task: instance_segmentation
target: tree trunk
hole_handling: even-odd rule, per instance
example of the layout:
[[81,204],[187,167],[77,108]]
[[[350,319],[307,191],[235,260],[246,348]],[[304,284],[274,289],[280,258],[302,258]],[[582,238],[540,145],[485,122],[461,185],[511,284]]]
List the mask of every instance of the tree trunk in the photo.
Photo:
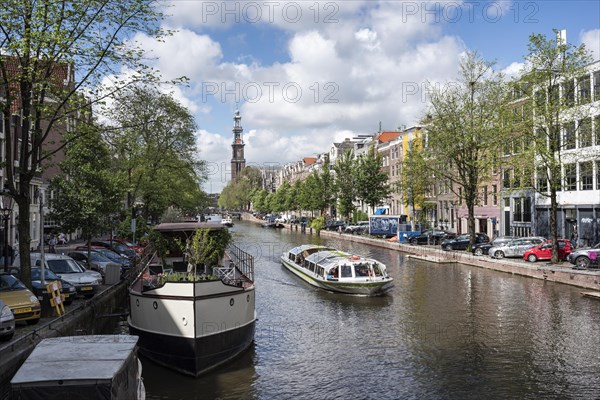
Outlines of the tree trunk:
[[[31,274],[31,269],[30,246],[31,242],[30,231],[30,221],[29,198],[25,196],[19,196],[14,200],[17,204],[19,212],[19,216],[17,230],[18,228],[19,251],[21,267],[21,281],[32,291]],[[23,182],[21,186],[29,188],[29,182]],[[43,246],[43,231],[40,236]]]
[[552,244],[552,254],[551,263],[554,264],[558,263],[559,259],[558,254],[558,235],[557,212],[557,196],[556,189],[551,188],[550,198],[551,202],[549,219],[550,217],[550,229]]
[[474,207],[474,202],[470,202],[467,204],[468,214],[468,226],[467,228],[470,235],[470,240],[469,249],[475,242],[475,228]]

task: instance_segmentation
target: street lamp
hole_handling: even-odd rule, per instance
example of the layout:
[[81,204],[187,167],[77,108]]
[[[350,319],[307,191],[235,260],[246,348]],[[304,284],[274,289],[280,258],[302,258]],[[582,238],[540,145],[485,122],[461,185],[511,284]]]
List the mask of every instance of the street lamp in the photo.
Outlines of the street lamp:
[[8,272],[8,258],[9,254],[8,249],[9,248],[8,241],[8,229],[10,217],[13,210],[14,198],[8,194],[6,190],[1,192],[0,197],[0,212],[2,217],[4,221],[4,248],[3,252],[4,256],[4,268],[5,272]]

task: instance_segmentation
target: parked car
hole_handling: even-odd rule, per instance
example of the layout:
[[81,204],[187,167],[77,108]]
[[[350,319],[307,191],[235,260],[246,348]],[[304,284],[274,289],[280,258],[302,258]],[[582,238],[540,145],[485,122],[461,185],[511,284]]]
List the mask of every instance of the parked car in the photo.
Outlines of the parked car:
[[132,250],[139,256],[140,256],[140,258],[144,251],[144,247],[138,244],[137,245],[125,239],[119,238],[113,238],[113,241],[116,241],[126,246]]
[[453,238],[456,236],[454,233],[442,230],[434,229],[422,231],[419,235],[412,236],[409,240],[409,243],[414,245],[419,244],[433,244],[431,245],[440,244],[444,240]]
[[101,273],[104,278],[107,267],[112,265],[116,265],[120,270],[123,275],[125,268],[119,263],[113,261],[99,252],[93,251],[89,251],[89,257],[90,259],[88,263],[88,250],[75,250],[67,253],[68,256],[81,263],[87,268]]
[[131,260],[136,260],[137,256],[136,252],[125,245],[116,241],[104,240],[93,240],[89,243],[93,246],[99,246],[107,248]]
[[8,305],[4,301],[0,299],[0,340],[5,341],[10,340],[14,336],[15,328],[15,318],[12,311]]
[[[447,250],[466,250],[470,242],[470,234],[463,234],[451,239],[442,240],[441,245],[442,249]],[[489,238],[487,234],[483,233],[475,233],[475,243],[485,243],[489,242]]]
[[[64,304],[67,305],[71,304],[76,297],[77,293],[75,286],[63,279],[57,276],[54,272],[49,269],[44,270],[45,281],[46,285],[42,286],[41,279],[41,268],[34,265],[31,269],[31,274],[33,293],[41,300],[47,291],[45,286],[50,283],[56,281],[60,282],[61,286],[60,292],[64,295]],[[20,267],[13,266],[9,271],[12,274],[20,280],[21,272]]]
[[[523,255],[524,259],[530,262],[535,262],[538,260],[550,260],[552,257],[552,240],[548,240],[544,242],[539,244],[534,247],[527,250]],[[558,258],[561,260],[565,260],[572,250],[570,241],[565,239],[558,239]]]
[[594,268],[599,268],[600,258],[600,242],[592,247],[578,248],[570,253],[567,257],[567,261],[575,265],[575,268],[580,269]]
[[472,246],[472,253],[477,256],[485,255],[489,255],[489,249],[492,247],[498,246],[502,244],[519,238],[515,236],[504,236],[502,237],[496,237],[490,242],[477,243]]
[[39,323],[41,315],[41,306],[37,297],[20,281],[13,275],[9,273],[3,272],[0,275],[0,300],[2,300],[8,305],[12,312],[16,322],[21,321],[25,321],[31,325]]
[[347,225],[344,229],[345,234],[346,233],[355,234],[361,235],[362,234],[368,233],[369,229],[369,221],[359,221],[354,224]]
[[489,255],[494,258],[515,257],[522,257],[525,252],[529,249],[547,240],[542,237],[523,237],[525,238],[520,238],[489,248]]
[[343,221],[339,221],[333,220],[332,221],[328,221],[325,226],[325,229],[331,231],[338,231],[341,226],[342,231],[345,229],[346,225],[347,224]]
[[[134,264],[134,260],[131,260],[126,257],[111,250],[105,247],[99,246],[91,246],[89,249],[93,252],[99,253],[104,256],[108,258],[121,266],[122,271],[127,272]],[[88,249],[88,246],[77,246],[74,251],[82,251],[87,253]]]
[[[82,295],[88,298],[93,297],[96,292],[98,287],[102,282],[102,278],[101,274],[95,271],[87,270],[83,273],[79,268],[77,262],[70,257],[60,254],[47,253],[45,257],[46,268],[52,270],[56,275],[70,283],[76,288],[78,295]],[[30,254],[32,264],[36,266],[41,266],[40,253],[34,253]],[[13,264],[16,267],[20,267],[20,256],[17,255]]]

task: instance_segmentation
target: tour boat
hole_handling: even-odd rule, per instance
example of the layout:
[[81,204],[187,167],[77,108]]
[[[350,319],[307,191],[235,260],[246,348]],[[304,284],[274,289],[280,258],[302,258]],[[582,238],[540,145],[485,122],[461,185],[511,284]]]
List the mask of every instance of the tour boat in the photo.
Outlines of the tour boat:
[[381,294],[391,288],[393,279],[387,273],[385,265],[379,261],[362,257],[323,246],[313,245],[301,245],[288,251],[281,256],[281,260],[284,266],[299,277],[314,286],[330,291],[368,296]]
[[255,308],[255,287],[253,277],[253,257],[230,244],[218,265],[193,264],[189,259],[191,250],[197,243],[192,241],[195,234],[209,232],[204,243],[214,243],[213,239],[228,230],[218,222],[181,222],[160,224],[155,229],[169,246],[169,251],[154,252],[130,287],[130,312],[128,322],[131,334],[139,336],[139,353],[164,366],[196,377],[229,361],[247,349],[254,340],[256,315]]
[[224,216],[221,221],[221,224],[228,227],[233,227],[234,224],[233,223],[232,217],[227,215],[228,216]]

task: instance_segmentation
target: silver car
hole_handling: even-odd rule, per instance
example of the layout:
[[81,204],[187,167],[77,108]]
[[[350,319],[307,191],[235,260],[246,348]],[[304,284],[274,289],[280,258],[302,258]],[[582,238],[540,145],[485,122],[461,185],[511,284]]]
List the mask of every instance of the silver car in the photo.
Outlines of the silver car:
[[13,337],[15,330],[15,319],[13,313],[9,307],[4,301],[0,299],[0,340],[9,340]]
[[[567,260],[572,264],[574,264],[576,269],[586,269],[591,267],[595,267],[597,268],[600,261],[600,242],[592,248],[588,247],[577,249],[571,253],[567,256]],[[594,253],[595,257],[591,255]],[[591,260],[592,257],[595,260]]]
[[540,243],[544,242],[546,239],[542,237],[525,237],[516,239],[510,241],[490,248],[488,254],[492,257],[498,259],[506,257],[522,257],[525,251],[535,246]]

